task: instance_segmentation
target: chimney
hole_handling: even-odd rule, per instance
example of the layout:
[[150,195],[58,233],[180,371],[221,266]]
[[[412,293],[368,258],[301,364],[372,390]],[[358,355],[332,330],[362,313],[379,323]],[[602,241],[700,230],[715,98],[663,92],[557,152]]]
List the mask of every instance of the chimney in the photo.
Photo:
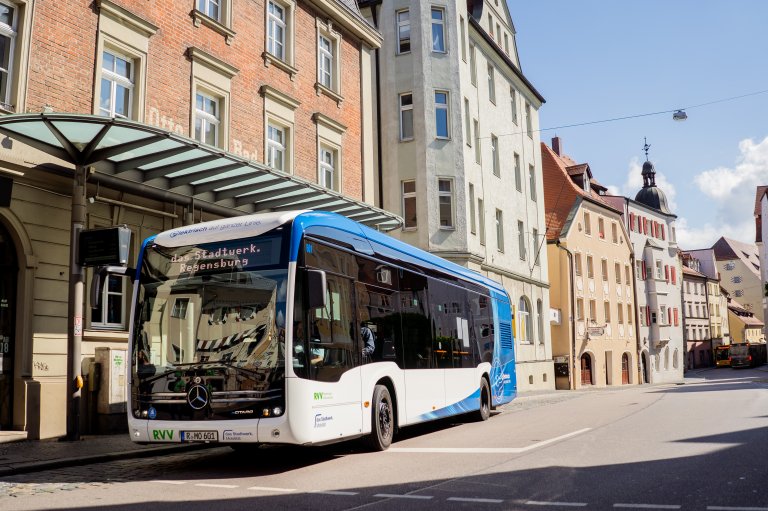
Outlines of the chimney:
[[559,156],[561,156],[561,141],[559,137],[556,136],[552,138],[552,148],[555,153]]

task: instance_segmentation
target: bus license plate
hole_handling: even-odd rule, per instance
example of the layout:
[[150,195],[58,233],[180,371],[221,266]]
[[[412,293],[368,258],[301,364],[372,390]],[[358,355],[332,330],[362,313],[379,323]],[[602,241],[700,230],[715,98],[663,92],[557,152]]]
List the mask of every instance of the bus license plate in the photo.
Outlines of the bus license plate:
[[218,431],[181,431],[181,438],[182,442],[199,442],[218,441]]

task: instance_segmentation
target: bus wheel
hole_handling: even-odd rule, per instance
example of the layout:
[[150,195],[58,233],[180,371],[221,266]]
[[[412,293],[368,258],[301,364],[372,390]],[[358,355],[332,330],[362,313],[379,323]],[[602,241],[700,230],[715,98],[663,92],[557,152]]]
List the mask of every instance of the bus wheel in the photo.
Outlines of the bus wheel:
[[481,378],[480,391],[480,406],[479,410],[476,415],[478,421],[485,421],[489,419],[491,410],[491,399],[490,388],[488,382],[485,378]]
[[392,441],[394,430],[394,416],[391,397],[389,391],[385,385],[376,385],[374,389],[372,401],[372,430],[368,440],[369,446],[375,451],[384,451],[389,447]]

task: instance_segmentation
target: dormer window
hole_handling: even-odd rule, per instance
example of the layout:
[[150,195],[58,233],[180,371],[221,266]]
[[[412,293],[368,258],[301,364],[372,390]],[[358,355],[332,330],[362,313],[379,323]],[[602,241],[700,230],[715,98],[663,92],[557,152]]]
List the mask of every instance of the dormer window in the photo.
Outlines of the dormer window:
[[590,192],[590,181],[589,176],[585,173],[582,180],[583,184],[583,188],[585,192]]

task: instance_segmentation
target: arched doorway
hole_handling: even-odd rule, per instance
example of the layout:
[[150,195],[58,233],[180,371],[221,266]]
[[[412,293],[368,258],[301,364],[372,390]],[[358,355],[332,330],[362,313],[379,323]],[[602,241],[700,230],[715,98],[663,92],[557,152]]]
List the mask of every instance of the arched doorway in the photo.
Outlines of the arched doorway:
[[643,384],[648,383],[648,363],[647,356],[646,352],[643,352],[641,356],[641,370],[642,382]]
[[629,384],[630,382],[629,360],[629,356],[626,352],[622,356],[622,384]]
[[589,354],[586,353],[581,356],[581,385],[593,385],[592,376],[592,369],[591,358]]
[[16,298],[18,266],[15,246],[6,228],[0,223],[0,429],[11,429],[13,425],[13,382]]

